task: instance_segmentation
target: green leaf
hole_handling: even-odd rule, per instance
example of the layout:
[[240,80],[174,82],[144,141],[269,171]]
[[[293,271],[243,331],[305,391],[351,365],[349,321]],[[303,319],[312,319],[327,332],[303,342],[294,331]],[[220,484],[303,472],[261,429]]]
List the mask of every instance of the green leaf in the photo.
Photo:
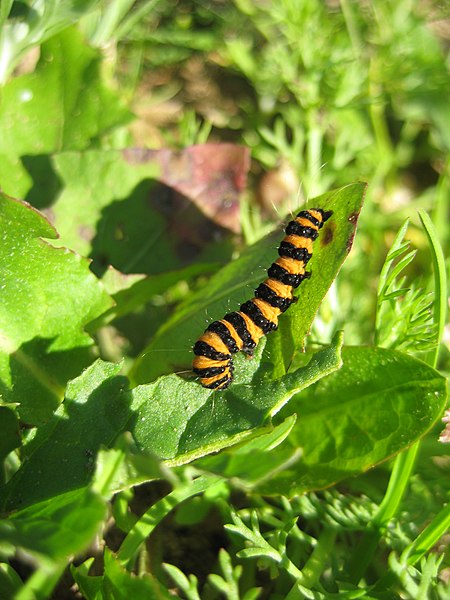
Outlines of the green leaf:
[[[93,476],[96,455],[101,445],[111,447],[118,435],[127,429],[131,432],[139,450],[169,461],[171,465],[182,464],[264,432],[270,427],[270,417],[296,393],[339,367],[342,338],[338,335],[335,344],[315,354],[308,365],[276,381],[264,383],[257,374],[251,384],[258,361],[242,370],[241,383],[220,394],[203,388],[198,383],[185,381],[174,375],[162,377],[159,381],[128,391],[126,378],[118,376],[120,366],[98,361],[67,386],[66,399],[46,425],[39,428],[35,436],[24,448],[27,459],[4,488],[0,496],[0,505],[7,510],[26,505],[87,485]],[[131,482],[124,482],[121,486],[134,483],[134,474]]]
[[34,72],[13,79],[3,87],[0,102],[0,129],[2,133],[0,140],[0,182],[3,189],[13,195],[23,194],[28,190],[16,188],[16,174],[8,171],[7,167],[13,157],[26,156],[37,155],[50,154],[64,149],[79,150],[87,147],[95,140],[117,126],[130,121],[131,114],[122,106],[118,95],[105,86],[100,67],[101,53],[85,45],[80,33],[74,29],[68,29],[42,45],[40,61]]
[[88,558],[85,562],[78,566],[70,565],[70,572],[79,588],[81,593],[86,600],[102,600],[103,598],[102,592],[103,582],[103,576],[97,576],[89,575],[89,571],[91,566],[94,561],[94,558]]
[[7,19],[14,1],[15,0],[6,0],[0,4],[0,27],[3,27]]
[[81,592],[86,600],[100,600],[104,598],[110,598],[127,600],[131,598],[135,600],[144,600],[155,599],[168,600],[173,599],[173,595],[151,575],[147,573],[141,576],[137,576],[124,568],[109,549],[105,547],[104,560],[104,576],[93,576],[88,574],[93,558],[76,567],[71,564],[71,573]]
[[198,580],[196,576],[192,574],[189,575],[189,578],[177,567],[171,564],[163,563],[163,568],[173,580],[178,588],[184,592],[186,596],[187,600],[201,600],[198,591]]
[[267,431],[272,416],[296,393],[340,367],[340,349],[343,337],[338,335],[333,344],[314,355],[306,367],[301,368],[275,381],[266,381],[258,370],[259,360],[265,344],[261,343],[254,361],[240,358],[239,376],[234,384],[222,393],[208,390],[195,383],[188,383],[175,376],[162,377],[155,383],[139,386],[133,390],[133,436],[141,449],[155,453],[159,457],[170,460],[170,464],[181,464]]
[[85,549],[93,539],[105,517],[106,511],[105,502],[88,488],[67,493],[39,503],[17,512],[8,519],[0,520],[0,536],[3,542],[7,542],[56,561],[68,557]]
[[169,494],[152,505],[133,526],[122,543],[117,553],[117,557],[122,565],[131,568],[135,562],[136,556],[140,548],[145,541],[151,534],[160,522],[179,504],[195,495],[200,494],[209,490],[210,492],[222,484],[223,478],[212,476],[200,476],[193,480],[189,479],[182,482],[173,489]]
[[[135,254],[134,244],[142,244],[142,236],[135,233],[141,225],[150,224],[153,236],[161,237],[156,233],[162,222],[161,216],[148,209],[146,202],[152,183],[148,182],[143,186],[137,186],[145,179],[156,180],[160,175],[160,167],[156,160],[134,163],[126,159],[123,152],[112,150],[88,150],[84,152],[63,152],[52,157],[54,168],[59,180],[63,183],[63,188],[57,200],[52,206],[52,219],[61,237],[61,242],[85,256],[89,254],[94,243],[98,254],[111,250],[113,257],[118,255],[122,260],[130,260]],[[121,220],[125,214],[127,222],[132,219],[139,221],[124,233]],[[109,228],[113,233],[105,241],[101,218],[106,220]],[[126,245],[131,242],[134,247],[131,251]],[[148,238],[149,226],[146,231]]]
[[319,306],[321,302],[338,273],[352,246],[360,211],[364,200],[367,184],[363,183],[354,183],[324,194],[312,200],[307,204],[334,211],[332,217],[328,220],[314,245],[314,256],[308,264],[308,269],[312,274],[311,278],[301,284],[298,295],[299,300],[286,314],[284,319],[280,319],[280,336],[270,336],[267,350],[276,366],[275,375],[282,375],[304,348],[306,339]]
[[[444,253],[431,219],[425,211],[419,210],[419,216],[426,233],[432,255],[434,275],[434,286],[435,292],[433,306],[433,313],[434,322],[437,327],[437,340],[439,344],[443,339],[445,325],[446,321],[448,297],[448,287],[447,283],[445,259]],[[436,366],[438,361],[439,349],[436,347],[432,361],[433,366]]]
[[0,306],[0,390],[5,401],[19,403],[19,412],[22,419],[30,424],[45,421],[61,400],[66,382],[91,361],[89,348],[92,344],[92,339],[83,329],[86,324],[110,307],[112,302],[90,270],[88,261],[64,248],[55,248],[41,238],[56,239],[56,231],[41,214],[25,203],[0,195],[0,228],[3,233],[2,243],[0,247],[0,288],[2,292],[2,302]]
[[296,397],[280,415],[285,417],[294,410],[298,415],[298,420],[282,448],[287,444],[292,448],[302,448],[303,455],[300,461],[261,487],[261,493],[291,495],[325,487],[345,478],[363,472],[414,443],[426,433],[441,415],[447,398],[445,379],[437,371],[418,360],[396,351],[371,347],[345,347],[343,353],[343,366],[338,373],[332,374]]
[[56,411],[47,424],[39,428],[34,437],[23,449],[27,459],[3,489],[0,496],[0,502],[7,510],[32,504],[87,485],[94,475],[95,459],[100,445],[110,447],[117,436],[123,430],[130,416],[130,408],[131,398],[127,389],[127,379],[118,375],[121,366],[97,361],[75,380],[68,384],[65,401]]
[[[229,263],[210,280],[206,287],[190,297],[160,329],[136,361],[131,374],[132,380],[138,383],[150,381],[161,374],[186,369],[193,359],[191,348],[208,323],[222,317],[224,313],[237,309],[238,305],[252,296],[252,291],[266,276],[266,271],[276,256],[276,250],[282,237],[281,231],[276,231],[245,250],[239,258]],[[279,332],[268,337],[268,355],[276,366],[274,376],[281,376],[285,371],[284,364],[290,363],[296,351],[302,349],[304,341],[320,303],[340,268],[351,247],[358,217],[366,187],[365,183],[355,183],[311,200],[308,205],[335,211],[331,219],[327,222],[314,246],[314,254],[308,266],[312,273],[311,279],[303,282],[298,291],[299,302],[291,307],[280,320]]]
[[289,434],[295,424],[297,416],[293,414],[267,434],[261,435],[227,451],[201,459],[195,464],[203,470],[223,475],[234,482],[239,482],[240,487],[256,487],[266,481],[270,480],[278,473],[290,467],[296,462],[301,459],[302,451],[287,444],[279,447]]
[[[205,144],[189,147],[177,153],[168,149],[152,150],[133,148],[121,151],[107,150],[92,150],[81,152],[64,152],[53,157],[54,168],[63,189],[51,208],[52,219],[62,237],[62,243],[85,255],[93,256],[95,272],[102,272],[110,264],[122,272],[154,274],[186,266],[187,259],[191,261],[206,247],[227,247],[228,238],[223,236],[223,226],[235,232],[239,229],[238,202],[246,177],[249,159],[247,148],[232,144]],[[213,239],[216,231],[221,233],[222,241]],[[230,203],[223,203],[224,193]]]

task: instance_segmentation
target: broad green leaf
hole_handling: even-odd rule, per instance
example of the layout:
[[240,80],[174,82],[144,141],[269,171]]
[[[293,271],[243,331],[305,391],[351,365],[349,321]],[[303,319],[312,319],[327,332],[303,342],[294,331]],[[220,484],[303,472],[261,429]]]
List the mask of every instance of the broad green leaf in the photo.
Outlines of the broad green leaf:
[[339,335],[334,344],[314,355],[308,365],[278,380],[265,382],[258,372],[259,360],[247,361],[247,366],[243,365],[237,383],[225,392],[219,393],[201,387],[198,383],[185,381],[176,375],[162,377],[156,382],[128,391],[126,379],[118,375],[120,366],[98,361],[67,386],[66,399],[48,423],[40,429],[24,449],[27,459],[4,488],[0,496],[0,505],[10,511],[19,504],[27,505],[88,484],[92,477],[95,459],[100,446],[111,447],[119,434],[126,430],[130,431],[140,451],[168,460],[171,465],[182,464],[264,432],[270,427],[270,418],[297,392],[340,367],[340,349],[343,339]]
[[28,505],[86,485],[93,478],[96,455],[100,446],[110,447],[119,433],[123,431],[131,413],[131,398],[127,389],[127,379],[118,375],[121,366],[97,361],[75,380],[68,384],[65,401],[58,408],[48,423],[38,429],[35,436],[24,448],[24,453],[27,459],[19,470],[2,490],[0,496],[0,505],[4,504],[9,509],[22,505]]
[[[140,383],[149,381],[161,374],[189,368],[192,358],[191,348],[209,323],[238,308],[239,304],[252,297],[253,291],[266,276],[266,271],[277,255],[276,250],[283,236],[280,230],[266,237],[244,251],[238,260],[232,261],[214,276],[205,287],[189,298],[161,328],[137,360],[131,374],[133,381]],[[351,247],[366,185],[362,183],[355,183],[311,200],[308,205],[335,211],[322,230],[314,246],[314,254],[307,268],[313,273],[311,279],[304,281],[298,291],[299,302],[293,306],[280,319],[280,330],[269,337],[271,359],[277,366],[276,377],[285,373],[284,367],[279,370],[278,365],[291,362],[295,349],[301,349],[319,305]]]
[[302,459],[292,467],[279,474],[260,489],[261,493],[291,495],[329,486],[338,481],[364,471],[411,445],[425,434],[442,414],[447,395],[445,380],[437,371],[416,359],[396,351],[372,347],[345,347],[343,353],[343,368],[319,382],[291,401],[288,407],[280,413],[280,418],[295,411],[299,417],[288,438],[280,448],[303,449]]
[[[53,157],[52,161],[62,190],[51,206],[52,220],[61,236],[61,243],[93,258],[95,272],[102,273],[110,264],[123,273],[141,273],[154,274],[183,267],[192,262],[204,252],[208,262],[219,260],[217,248],[230,255],[229,235],[224,235],[224,225],[234,232],[236,227],[239,197],[248,168],[247,153],[243,147],[230,144],[204,144],[189,147],[179,152],[133,148],[122,151],[106,150],[89,150],[82,152],[63,152]],[[208,156],[211,164],[205,163]]]
[[80,33],[74,29],[68,29],[43,44],[39,64],[34,72],[13,79],[3,87],[0,102],[0,179],[1,188],[12,195],[24,194],[26,190],[16,188],[16,174],[7,170],[8,164],[16,157],[27,155],[32,164],[31,156],[50,154],[64,149],[79,150],[89,146],[95,140],[117,126],[129,121],[132,115],[121,105],[118,95],[105,86],[100,67],[101,54],[84,43]]
[[0,537],[3,543],[7,542],[19,547],[54,560],[64,559],[83,550],[90,544],[101,525],[106,515],[106,505],[103,499],[92,492],[89,487],[64,494],[36,504],[30,507],[20,510],[7,519],[0,520]]
[[293,414],[268,433],[259,436],[246,442],[239,446],[212,456],[208,456],[195,463],[201,469],[219,474],[234,481],[239,481],[241,487],[252,487],[257,486],[272,478],[280,472],[288,468],[301,459],[302,450],[283,443],[296,423],[297,415]]
[[40,213],[25,203],[0,195],[0,229],[2,233],[2,243],[0,247],[0,287],[2,291],[0,309],[0,388],[4,401],[18,403],[21,418],[28,423],[37,423],[45,420],[61,400],[66,382],[91,361],[89,348],[92,344],[92,339],[83,329],[85,325],[110,307],[112,302],[90,270],[88,261],[64,248],[54,248],[42,238],[56,239],[56,231]]
[[352,246],[358,220],[367,187],[366,183],[354,183],[324,194],[318,198],[311,200],[309,204],[333,211],[333,215],[325,225],[314,245],[314,252],[312,260],[308,264],[308,269],[312,274],[310,279],[302,283],[298,293],[299,301],[285,313],[285,318],[280,320],[280,331],[278,336],[269,336],[267,350],[270,355],[275,366],[274,374],[279,377],[290,367],[296,356],[304,350],[305,340],[320,304],[350,251]]
[[132,433],[140,449],[150,451],[174,464],[181,464],[229,446],[248,438],[265,432],[264,426],[270,426],[270,418],[280,410],[293,395],[332,372],[340,368],[340,351],[343,336],[338,335],[332,345],[316,353],[307,365],[279,379],[271,381],[264,377],[264,366],[259,363],[264,347],[263,342],[253,360],[247,360],[240,357],[239,374],[235,383],[222,393],[208,390],[195,383],[187,382],[176,376],[163,377],[151,384],[139,386],[133,390],[134,409]]
[[[147,195],[153,184],[149,181],[144,185],[138,186],[146,178],[156,180],[161,173],[157,163],[133,164],[126,160],[122,152],[113,150],[89,150],[84,152],[64,152],[53,156],[54,167],[59,179],[63,182],[62,192],[52,207],[52,219],[61,237],[61,242],[84,255],[90,255],[92,245],[98,248],[97,255],[105,252],[105,224],[111,232],[110,236],[116,241],[114,246],[109,238],[107,244],[112,245],[112,251],[130,260],[135,255],[126,246],[130,241],[131,232],[126,232],[125,236],[119,220],[127,209],[128,215],[138,220],[132,231],[136,239],[136,228],[147,226],[147,236],[152,241],[154,236],[162,237],[161,225],[164,220],[146,206]],[[134,272],[146,272],[135,265]],[[123,265],[114,264],[119,270],[124,271]],[[136,240],[142,244],[142,236],[138,235]],[[152,230],[154,235],[149,235]]]

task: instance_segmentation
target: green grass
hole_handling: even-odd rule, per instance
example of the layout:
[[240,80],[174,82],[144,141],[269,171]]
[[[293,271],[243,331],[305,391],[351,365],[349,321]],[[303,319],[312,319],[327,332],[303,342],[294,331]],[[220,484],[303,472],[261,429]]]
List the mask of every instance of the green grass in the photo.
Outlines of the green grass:
[[[291,599],[312,598],[445,599],[450,561],[447,541],[449,524],[448,447],[442,442],[449,366],[447,311],[450,114],[450,80],[438,22],[446,16],[439,2],[420,7],[408,0],[328,3],[317,0],[283,0],[279,2],[71,1],[38,3],[7,1],[0,5],[0,458],[0,598],[82,598]],[[306,203],[334,211],[314,246],[310,277],[298,290],[299,300],[280,320],[280,328],[261,342],[252,360],[236,356],[235,382],[225,393],[202,389],[190,370],[192,345],[207,325],[249,298],[275,256],[282,233],[280,221]]]

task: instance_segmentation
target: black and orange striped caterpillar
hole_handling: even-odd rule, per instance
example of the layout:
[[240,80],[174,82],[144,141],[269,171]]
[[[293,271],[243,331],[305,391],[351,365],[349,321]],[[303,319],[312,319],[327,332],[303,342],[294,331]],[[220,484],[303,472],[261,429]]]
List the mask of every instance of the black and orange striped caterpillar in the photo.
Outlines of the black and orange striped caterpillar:
[[268,269],[268,278],[255,289],[255,297],[241,305],[239,310],[225,315],[223,319],[211,323],[193,347],[194,355],[193,370],[198,376],[203,387],[214,389],[226,389],[233,380],[233,369],[232,354],[242,351],[251,356],[260,338],[278,328],[278,316],[287,310],[291,304],[298,300],[293,295],[293,289],[297,288],[304,279],[310,277],[310,273],[305,271],[305,267],[312,255],[314,241],[318,236],[318,231],[333,213],[317,208],[300,211],[295,219],[289,222],[285,230],[286,234],[278,249],[279,258]]

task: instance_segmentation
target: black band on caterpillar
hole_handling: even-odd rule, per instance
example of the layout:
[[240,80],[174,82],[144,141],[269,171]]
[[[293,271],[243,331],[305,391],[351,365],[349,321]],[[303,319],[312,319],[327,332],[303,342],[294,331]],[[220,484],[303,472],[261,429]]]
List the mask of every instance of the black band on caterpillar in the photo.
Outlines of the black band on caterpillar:
[[[305,211],[301,211],[297,214],[296,218],[302,218],[306,219],[314,226],[319,229],[322,227],[323,222],[317,218],[312,215],[309,211],[303,210]],[[319,211],[323,216],[323,211],[321,210],[316,209],[318,213]]]
[[310,273],[304,270],[312,255],[312,245],[324,223],[331,217],[333,212],[316,208],[300,211],[294,220],[290,221],[285,229],[286,235],[280,244],[278,251],[280,258],[271,265],[268,270],[269,279],[260,284],[255,291],[255,297],[243,303],[238,311],[228,313],[221,321],[212,322],[194,346],[193,370],[198,375],[203,386],[210,389],[223,390],[229,386],[233,378],[232,354],[242,351],[250,354],[256,346],[260,338],[278,327],[278,316],[287,310],[291,304],[298,299],[292,295],[292,290],[298,287],[303,280],[310,277]]
[[233,377],[231,372],[223,377],[210,382],[207,382],[209,378],[205,379],[201,378],[201,380],[203,387],[211,389],[225,389],[229,386],[232,381]]
[[231,369],[229,365],[226,366],[222,366],[218,367],[213,366],[201,369],[199,368],[195,368],[194,370],[197,375],[202,378],[208,378],[217,375],[222,374]]
[[229,330],[224,324],[219,321],[216,321],[208,326],[207,330],[218,334],[221,339],[227,347],[231,353],[236,353],[239,351],[239,347],[237,346],[236,342],[231,335]]
[[299,248],[288,242],[282,241],[279,247],[278,251],[279,255],[295,259],[301,261],[305,264],[309,261],[312,255],[308,252],[307,248],[301,247]]
[[250,352],[256,347],[256,343],[252,337],[246,325],[245,319],[241,315],[239,312],[233,312],[225,315],[224,320],[228,321],[234,328],[239,336],[243,343],[242,351],[246,352]]
[[297,288],[304,279],[308,277],[306,274],[292,274],[287,271],[282,267],[280,267],[277,263],[273,263],[268,271],[268,276],[284,284],[289,285],[294,288]]
[[201,340],[198,340],[193,347],[193,351],[195,355],[200,356],[204,356],[213,360],[214,361],[222,361],[231,358],[231,353],[226,354],[217,351],[207,343]]
[[242,312],[251,318],[251,319],[263,332],[265,334],[269,333],[277,328],[277,323],[269,320],[264,316],[262,312],[255,303],[253,299],[246,302],[240,306],[240,312]]
[[285,312],[290,306],[294,302],[294,298],[285,298],[278,296],[276,292],[269,287],[265,283],[261,283],[255,291],[255,297],[265,300],[269,304],[274,307],[279,308],[281,312]]

